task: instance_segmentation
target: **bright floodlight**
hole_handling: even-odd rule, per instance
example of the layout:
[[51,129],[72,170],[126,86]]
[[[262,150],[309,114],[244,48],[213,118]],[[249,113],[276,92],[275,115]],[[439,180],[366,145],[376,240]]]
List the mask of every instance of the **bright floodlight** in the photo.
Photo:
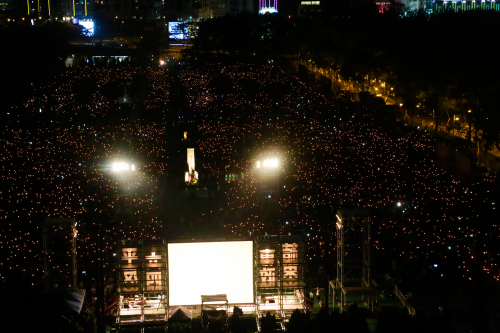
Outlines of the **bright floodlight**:
[[273,7],[264,7],[259,10],[259,14],[267,14],[278,13],[277,9]]
[[176,243],[168,243],[169,297],[169,304],[173,306],[180,305],[192,305],[201,304],[201,295],[227,294],[229,303],[254,303],[253,286],[253,241],[233,241],[231,242]]
[[265,160],[256,162],[256,168],[277,168],[278,166],[278,159],[267,159]]
[[134,164],[130,164],[122,162],[114,162],[116,163],[112,163],[112,171],[115,172],[136,171],[136,167]]

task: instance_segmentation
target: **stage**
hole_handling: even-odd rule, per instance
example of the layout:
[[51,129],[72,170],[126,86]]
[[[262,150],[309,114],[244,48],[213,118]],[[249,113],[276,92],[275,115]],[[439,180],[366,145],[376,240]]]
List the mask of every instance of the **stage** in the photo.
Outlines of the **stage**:
[[[168,320],[166,317],[167,309],[166,305],[162,303],[160,299],[156,300],[146,300],[142,307],[139,295],[133,301],[129,300],[120,299],[120,304],[119,313],[120,323],[126,323],[146,321],[155,321]],[[265,302],[259,299],[255,304],[229,304],[228,309],[228,315],[231,316],[233,311],[234,305],[238,307],[247,315],[253,315],[264,314],[268,312],[274,313],[282,311],[291,312],[297,309],[305,310],[305,303],[302,299],[294,295],[284,295],[282,304],[279,303],[279,295],[267,296]],[[193,318],[197,318],[201,317],[201,305],[186,305],[185,307],[191,311]],[[212,308],[219,311],[226,310],[225,306],[213,306]],[[175,305],[168,310],[177,308]]]
[[[252,241],[243,240],[192,242],[143,241],[122,241],[120,249],[119,279],[119,306],[116,321],[119,325],[146,323],[167,323],[175,310],[181,308],[190,313],[190,318],[206,320],[202,314],[212,311],[219,312],[226,319],[231,316],[235,305],[247,315],[259,318],[270,312],[284,321],[295,309],[306,310],[304,295],[304,258],[306,246],[303,237],[290,235],[272,236],[265,235]],[[212,297],[218,299],[224,295],[222,304],[213,304]]]

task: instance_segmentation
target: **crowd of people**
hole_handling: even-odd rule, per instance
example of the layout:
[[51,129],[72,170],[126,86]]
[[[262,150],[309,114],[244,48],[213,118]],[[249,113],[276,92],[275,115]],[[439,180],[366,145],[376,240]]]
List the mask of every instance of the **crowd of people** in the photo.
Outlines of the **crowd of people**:
[[[166,239],[186,237],[201,229],[206,237],[251,237],[268,233],[303,233],[309,242],[308,258],[313,262],[335,251],[335,208],[366,208],[372,215],[372,241],[374,254],[394,259],[382,269],[393,272],[417,264],[442,275],[459,271],[463,278],[473,279],[478,267],[500,281],[500,272],[497,265],[500,255],[496,240],[500,234],[496,210],[497,190],[495,176],[486,176],[465,182],[437,165],[436,144],[432,135],[420,129],[411,129],[401,124],[386,127],[376,121],[379,113],[347,98],[333,98],[313,88],[311,83],[278,68],[271,63],[264,65],[235,64],[231,65],[215,64],[201,68],[131,68],[75,68],[54,79],[54,84],[38,88],[30,100],[5,112],[0,147],[0,254],[1,279],[5,282],[20,277],[35,284],[43,280],[42,231],[43,221],[49,217],[75,217],[78,222],[77,247],[79,266],[92,267],[100,235],[104,235],[104,245],[109,253],[115,253],[120,239]],[[183,182],[187,147],[196,148],[196,168],[200,175],[199,186],[215,198],[192,195]],[[278,170],[266,175],[256,168],[256,161],[266,158],[278,159]],[[135,172],[114,172],[110,165],[118,160],[137,165]],[[51,229],[51,240],[63,237],[68,244],[75,235],[65,228]],[[52,270],[65,270],[70,255],[68,250],[59,260],[53,253]],[[266,205],[263,186],[266,182],[275,186],[271,203]],[[265,220],[263,208],[275,206],[278,211],[276,221]],[[104,234],[94,230],[104,224]],[[189,141],[180,135],[187,130]]]
[[[220,66],[209,69],[185,71],[181,77],[189,94],[192,111],[191,119],[198,124],[199,149],[206,156],[225,157],[223,168],[234,169],[251,176],[238,181],[226,190],[227,207],[220,208],[238,214],[239,219],[226,219],[224,224],[234,235],[243,236],[265,233],[271,226],[260,218],[259,202],[263,201],[261,185],[262,176],[255,168],[255,161],[266,156],[278,157],[280,165],[278,174],[280,221],[278,232],[306,233],[309,237],[311,248],[317,247],[320,242],[329,242],[326,250],[333,251],[335,247],[335,228],[321,222],[318,212],[322,207],[351,207],[367,209],[373,213],[373,243],[377,252],[398,256],[407,264],[412,259],[435,271],[440,271],[440,276],[459,268],[463,277],[472,279],[471,265],[476,265],[499,279],[497,263],[498,252],[494,241],[498,234],[495,206],[498,193],[494,186],[495,176],[487,176],[466,183],[437,165],[436,143],[431,134],[419,129],[412,130],[401,124],[399,130],[378,127],[373,119],[378,113],[342,99],[330,100],[322,94],[314,91],[298,79],[270,65],[255,70],[248,65]],[[310,259],[322,253],[311,250]],[[247,213],[236,213],[244,209]]]

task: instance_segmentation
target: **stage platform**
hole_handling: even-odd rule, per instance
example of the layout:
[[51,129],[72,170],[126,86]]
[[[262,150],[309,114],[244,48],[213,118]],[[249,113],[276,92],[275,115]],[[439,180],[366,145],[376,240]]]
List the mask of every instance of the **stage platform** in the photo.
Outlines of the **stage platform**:
[[[151,321],[165,321],[166,309],[160,300],[147,300],[143,309],[140,303],[129,302],[128,307],[124,307],[123,303],[120,304],[120,315],[119,313],[120,323],[129,323]],[[267,297],[266,301],[255,304],[229,304],[229,311],[228,315],[231,316],[235,305],[242,309],[243,313],[247,315],[257,315],[257,313],[277,312],[282,310],[285,312],[291,312],[297,309],[305,309],[305,304],[296,296],[283,295],[283,305],[280,307],[278,295],[271,297]],[[183,306],[191,311],[193,318],[197,318],[201,317],[201,305],[192,305],[190,306]],[[213,310],[225,310],[225,307],[219,306],[214,306]]]

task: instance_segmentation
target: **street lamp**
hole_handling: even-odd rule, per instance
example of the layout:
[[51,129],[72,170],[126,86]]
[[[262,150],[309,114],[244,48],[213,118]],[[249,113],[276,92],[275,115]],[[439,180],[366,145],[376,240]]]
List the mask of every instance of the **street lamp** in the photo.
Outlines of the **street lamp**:
[[136,171],[136,167],[135,164],[131,164],[123,162],[114,162],[113,164],[112,162],[111,170],[116,173],[119,173],[129,171]]
[[256,162],[256,168],[259,169],[277,169],[279,165],[278,160],[279,159],[274,158],[272,159],[267,159],[260,161],[260,160]]
[[[99,223],[95,223],[96,229],[97,241],[97,292],[98,302],[97,306],[98,310],[97,327],[97,333],[105,333],[105,304],[104,300],[105,296],[104,290],[105,286],[104,263],[105,259],[104,252],[104,246],[103,241],[105,236],[104,234],[106,229],[105,226],[111,223],[115,223],[118,221],[99,221]],[[135,164],[123,161],[118,161],[108,164],[107,170],[111,171],[116,179],[121,178],[126,183],[125,176],[136,173],[137,169]],[[117,205],[119,210],[119,202]],[[117,183],[117,190],[118,188],[118,181]]]
[[472,110],[470,109],[468,109],[468,114],[469,114],[467,118],[468,122],[467,140],[469,143],[470,145],[472,130],[472,114],[471,116]]
[[[106,168],[116,183],[116,188],[118,195],[124,194],[127,190],[130,184],[131,179],[137,176],[138,168],[135,164],[125,160],[119,160],[108,164],[108,167]],[[119,208],[119,202],[118,205]]]
[[280,164],[278,158],[274,157],[269,157],[256,161],[255,168],[258,172],[260,177],[259,183],[260,183],[261,198],[259,201],[260,208],[262,209],[262,216],[271,224],[273,228],[279,224],[279,220],[280,210],[279,206],[280,202],[280,189],[279,168]]

